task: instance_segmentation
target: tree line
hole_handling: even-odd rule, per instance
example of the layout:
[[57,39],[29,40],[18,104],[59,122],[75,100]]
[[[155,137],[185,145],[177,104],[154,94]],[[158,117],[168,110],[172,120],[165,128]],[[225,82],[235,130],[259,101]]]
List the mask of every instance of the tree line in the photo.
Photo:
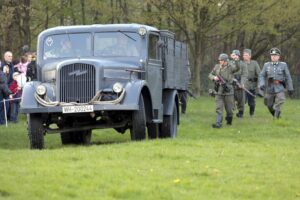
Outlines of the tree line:
[[0,0],[0,19],[1,23],[0,36],[0,51],[1,55],[7,50],[14,52],[15,57],[21,55],[22,51],[21,47],[27,44],[33,52],[36,48],[37,36],[43,30],[54,26],[88,24],[129,23],[140,23],[154,26],[160,29],[167,29],[176,33],[178,39],[187,43],[189,47],[193,91],[197,94],[202,92],[201,74],[207,74],[212,68],[221,52],[229,53],[234,49],[242,50],[246,48],[252,49],[254,59],[258,60],[261,65],[269,59],[269,49],[276,46],[281,49],[283,58],[289,65],[292,74],[300,74],[300,60],[297,54],[300,50],[300,0],[294,0],[218,0],[103,0]]

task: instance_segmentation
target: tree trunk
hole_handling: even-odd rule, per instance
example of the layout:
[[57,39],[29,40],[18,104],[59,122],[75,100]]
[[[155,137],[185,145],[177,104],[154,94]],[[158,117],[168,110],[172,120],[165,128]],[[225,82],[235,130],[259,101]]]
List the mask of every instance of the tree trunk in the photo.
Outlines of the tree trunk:
[[24,30],[24,36],[23,43],[24,45],[28,45],[28,46],[30,50],[31,39],[30,22],[30,11],[31,1],[29,0],[24,0],[24,12],[23,25],[22,29]]
[[69,1],[70,5],[70,6],[72,10],[71,14],[72,18],[72,22],[74,26],[75,25],[77,24],[76,20],[77,22],[76,17],[75,11],[76,12],[74,7],[73,4],[73,0],[71,0]]
[[86,24],[86,20],[85,5],[85,0],[81,0],[81,5],[82,19],[82,24],[85,25]]

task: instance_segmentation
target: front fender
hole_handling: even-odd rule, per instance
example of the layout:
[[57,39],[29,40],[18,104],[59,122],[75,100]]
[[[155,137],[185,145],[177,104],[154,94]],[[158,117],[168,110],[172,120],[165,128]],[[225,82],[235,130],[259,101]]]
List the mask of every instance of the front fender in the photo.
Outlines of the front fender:
[[142,88],[146,86],[146,82],[143,80],[135,80],[137,81],[132,81],[128,82],[125,86],[125,89],[126,93],[123,101],[122,102],[123,105],[138,105],[139,101],[140,93],[141,95]]
[[[38,81],[31,81],[33,82],[28,82],[24,85],[22,95],[22,99],[20,105],[20,106],[21,113],[23,109],[29,110],[28,109],[41,107],[36,100],[34,96],[36,91],[36,88],[37,86],[42,84],[42,83]],[[46,94],[51,101],[55,101],[55,97],[54,86],[48,83],[43,83],[43,84],[46,88],[47,92],[47,94]]]

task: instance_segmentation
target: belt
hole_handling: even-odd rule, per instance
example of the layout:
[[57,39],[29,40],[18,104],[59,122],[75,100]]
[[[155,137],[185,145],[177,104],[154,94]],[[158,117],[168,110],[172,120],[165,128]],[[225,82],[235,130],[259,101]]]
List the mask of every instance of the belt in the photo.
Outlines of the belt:
[[255,82],[257,82],[258,79],[256,78],[249,78],[248,81]]

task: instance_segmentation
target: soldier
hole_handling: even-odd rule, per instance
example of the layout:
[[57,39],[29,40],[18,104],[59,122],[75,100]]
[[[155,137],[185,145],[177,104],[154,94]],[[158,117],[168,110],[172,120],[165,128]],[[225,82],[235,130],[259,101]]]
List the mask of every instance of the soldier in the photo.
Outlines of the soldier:
[[[256,94],[256,89],[258,86],[258,78],[261,70],[257,61],[251,59],[251,50],[249,49],[244,49],[243,54],[243,60],[248,72],[248,80],[245,87],[254,95]],[[248,102],[249,109],[249,113],[251,117],[254,115],[255,107],[255,96],[250,95],[249,93],[246,93],[246,96],[245,101]]]
[[281,52],[278,48],[272,48],[270,51],[271,58],[271,62],[265,63],[261,72],[259,76],[259,86],[261,90],[266,90],[265,100],[265,104],[268,108],[270,112],[277,120],[280,116],[281,111],[281,107],[285,101],[285,88],[287,88],[289,96],[292,96],[293,92],[293,86],[292,81],[288,67],[286,63],[279,61]]
[[234,74],[234,81],[236,81],[239,83],[234,82],[234,101],[236,102],[237,106],[238,113],[235,115],[239,118],[243,118],[245,101],[245,93],[243,89],[245,85],[247,79],[248,73],[246,65],[241,61],[239,59],[240,57],[240,51],[238,50],[233,50],[231,56],[232,59],[235,60],[239,60],[240,67],[240,70],[235,73]]
[[216,123],[211,125],[214,128],[221,128],[222,124],[223,112],[224,105],[225,106],[226,114],[226,120],[228,125],[232,124],[232,118],[233,112],[232,114],[233,104],[233,74],[239,70],[240,66],[238,62],[238,57],[235,58],[237,62],[229,62],[229,59],[227,54],[223,53],[219,55],[219,64],[216,64],[212,71],[209,75],[209,79],[215,82],[215,87],[216,95],[215,93],[216,111],[217,114]]

